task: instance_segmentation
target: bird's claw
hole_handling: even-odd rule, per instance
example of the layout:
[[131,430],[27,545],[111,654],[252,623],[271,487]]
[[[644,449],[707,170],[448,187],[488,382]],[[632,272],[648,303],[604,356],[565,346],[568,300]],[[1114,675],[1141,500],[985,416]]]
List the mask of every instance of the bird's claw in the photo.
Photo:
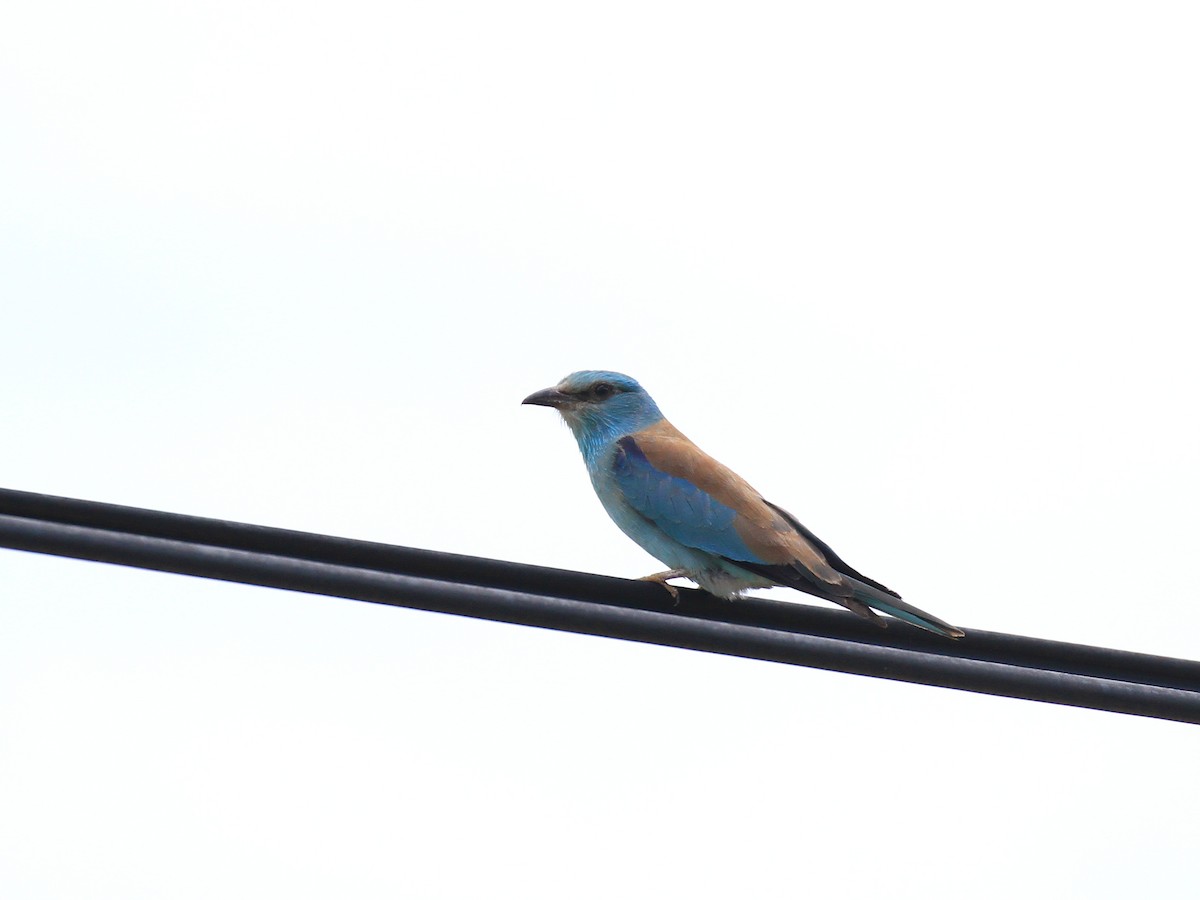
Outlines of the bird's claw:
[[678,569],[673,569],[663,572],[657,573],[639,578],[637,580],[657,583],[667,590],[672,597],[676,605],[679,603],[679,592],[677,588],[669,583],[668,579],[682,577],[688,575],[685,571]]

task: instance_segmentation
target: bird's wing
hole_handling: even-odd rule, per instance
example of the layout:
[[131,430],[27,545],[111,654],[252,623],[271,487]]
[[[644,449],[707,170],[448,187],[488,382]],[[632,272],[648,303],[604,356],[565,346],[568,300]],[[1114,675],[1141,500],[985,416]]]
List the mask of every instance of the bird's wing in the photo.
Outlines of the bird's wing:
[[897,593],[855,571],[789,513],[763,499],[747,482],[700,450],[665,420],[618,441],[612,464],[615,480],[626,501],[639,513],[677,542],[712,554],[773,581],[840,604],[862,616],[874,617],[874,608],[950,638],[962,637],[964,632],[904,602]]
[[[849,594],[850,588],[831,561],[832,552],[790,517],[765,501],[747,482],[703,452],[665,420],[618,441],[612,465],[614,477],[625,499],[634,509],[679,543],[705,551],[785,583],[795,578],[811,583],[812,592],[822,596]],[[778,575],[786,571],[790,577],[781,579]]]

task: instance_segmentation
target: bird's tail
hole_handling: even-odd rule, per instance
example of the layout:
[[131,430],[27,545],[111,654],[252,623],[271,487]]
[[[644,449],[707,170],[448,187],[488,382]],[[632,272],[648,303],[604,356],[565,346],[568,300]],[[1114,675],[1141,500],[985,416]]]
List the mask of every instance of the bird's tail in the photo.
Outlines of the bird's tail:
[[879,590],[870,585],[855,580],[853,584],[853,594],[854,598],[869,607],[922,628],[949,638],[963,638],[965,632],[907,603],[898,597]]

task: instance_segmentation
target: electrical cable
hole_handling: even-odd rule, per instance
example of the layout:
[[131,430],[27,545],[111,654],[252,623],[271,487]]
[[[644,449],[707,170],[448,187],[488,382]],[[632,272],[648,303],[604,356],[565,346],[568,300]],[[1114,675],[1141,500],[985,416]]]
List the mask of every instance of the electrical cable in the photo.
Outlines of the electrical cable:
[[1200,662],[968,629],[966,637],[955,642],[892,619],[886,630],[843,611],[756,598],[725,602],[698,590],[682,589],[678,603],[657,584],[61,497],[0,489],[0,547],[492,620],[663,645],[976,692],[1200,724]]

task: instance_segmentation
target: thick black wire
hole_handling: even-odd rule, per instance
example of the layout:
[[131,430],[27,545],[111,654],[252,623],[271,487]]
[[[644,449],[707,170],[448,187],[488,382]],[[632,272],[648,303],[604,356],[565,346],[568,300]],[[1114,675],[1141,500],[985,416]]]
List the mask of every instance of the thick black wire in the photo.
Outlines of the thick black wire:
[[895,621],[885,630],[838,610],[754,598],[730,603],[687,589],[676,606],[660,587],[635,581],[176,514],[0,489],[0,546],[90,560],[686,648],[979,692],[1200,724],[1200,663],[1184,660],[967,629],[967,638],[951,641]]

